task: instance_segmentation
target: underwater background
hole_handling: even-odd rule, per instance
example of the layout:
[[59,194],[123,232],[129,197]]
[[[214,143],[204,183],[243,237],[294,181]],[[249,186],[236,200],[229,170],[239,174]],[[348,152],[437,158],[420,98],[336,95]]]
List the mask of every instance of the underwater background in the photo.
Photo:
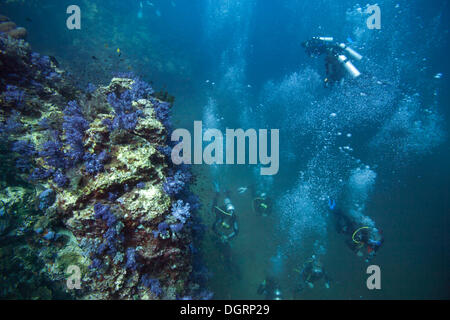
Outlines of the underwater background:
[[[89,124],[82,133],[81,147],[94,153],[69,169],[53,166],[57,173],[32,184],[2,173],[1,194],[3,205],[0,240],[2,266],[0,298],[33,299],[112,298],[161,299],[263,299],[256,290],[269,273],[277,278],[285,299],[450,299],[450,271],[449,222],[450,205],[449,84],[449,1],[377,1],[382,13],[381,30],[367,29],[365,4],[357,1],[183,0],[120,1],[0,0],[0,13],[28,31],[26,39],[32,51],[51,58],[52,67],[63,71],[64,86],[55,85],[53,76],[41,82],[59,94],[41,94],[32,102],[33,84],[14,80],[11,60],[2,59],[2,150],[17,140],[33,140],[39,155],[22,146],[11,161],[3,160],[2,170],[11,173],[17,165],[17,153],[37,158],[27,169],[30,173],[39,166],[48,169],[50,134],[34,129],[44,114],[62,119],[51,128],[59,127],[65,147],[58,147],[58,152],[74,151],[68,139],[68,127],[84,126],[80,112]],[[280,129],[280,163],[278,175],[261,177],[258,165],[193,165],[188,195],[176,196],[164,187],[177,178],[177,169],[163,153],[170,128],[186,128],[192,132],[194,120],[202,120],[204,128]],[[367,290],[367,263],[347,248],[343,235],[337,233],[329,206],[330,198],[341,208],[356,206],[359,213],[383,232],[384,243],[371,263],[381,267],[382,290]],[[363,76],[331,88],[323,88],[324,60],[308,57],[300,43],[314,36],[330,36],[348,43],[365,57],[356,63]],[[122,252],[123,261],[117,263],[117,253],[79,245],[84,276],[80,293],[64,289],[66,261],[58,272],[50,269],[59,268],[57,256],[68,246],[53,239],[52,232],[87,242],[110,230],[112,224],[116,230],[113,248]],[[215,219],[211,211],[216,186],[229,191],[239,219],[239,234],[226,249],[218,243],[211,227]],[[330,289],[319,285],[297,293],[300,266],[313,254],[320,257],[331,280]],[[7,222],[12,186],[33,194],[19,202],[30,211],[20,207],[15,214],[36,219],[31,223]],[[273,202],[272,212],[265,218],[252,211],[252,188],[264,190]],[[147,99],[145,103],[133,104],[133,112],[139,112],[131,130],[120,119],[124,101],[122,93],[130,91],[132,101]],[[74,3],[81,8],[81,30],[66,29],[66,8]],[[47,206],[56,212],[43,227],[36,224],[49,214],[39,201],[45,190],[53,190],[56,200]],[[14,90],[8,85],[22,88],[30,99],[25,110],[9,98]],[[190,219],[201,221],[187,226],[173,239],[186,214],[182,207],[188,202],[193,210]],[[7,129],[13,115],[28,128],[12,135]],[[135,131],[157,149],[117,131]],[[169,223],[172,240],[162,237],[163,223]],[[9,259],[22,250],[27,250],[27,259]],[[61,169],[71,182],[57,184]],[[113,129],[105,136],[105,118],[110,120]],[[114,160],[138,162],[132,169]],[[186,197],[199,197],[199,209]],[[172,104],[170,126],[165,104]],[[138,160],[148,156],[151,164],[140,164]],[[105,188],[96,188],[105,173]],[[101,150],[108,150],[109,158],[101,159]],[[3,52],[14,46],[3,41]],[[74,184],[77,176],[84,176],[82,183]],[[82,108],[67,103],[75,99]],[[115,227],[123,221],[123,233]],[[114,267],[104,267],[105,259]]]

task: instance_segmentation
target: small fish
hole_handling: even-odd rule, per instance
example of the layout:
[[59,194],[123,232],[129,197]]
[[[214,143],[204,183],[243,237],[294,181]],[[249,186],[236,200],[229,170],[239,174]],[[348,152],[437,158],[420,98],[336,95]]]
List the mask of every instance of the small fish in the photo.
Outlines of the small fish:
[[438,73],[434,76],[435,79],[439,79],[444,75],[442,73]]
[[120,48],[117,48],[116,52],[117,50],[117,53],[119,53],[121,52]]
[[92,56],[93,61],[94,60],[98,60],[98,59],[96,56]]
[[161,17],[161,12],[158,10],[156,10],[155,14],[159,17]]
[[246,192],[248,188],[246,187],[239,187],[238,189],[238,193],[241,194],[245,193]]
[[32,22],[32,19],[28,17],[26,19],[27,22]]
[[107,47],[108,49],[109,45],[107,43],[104,45],[106,49]]

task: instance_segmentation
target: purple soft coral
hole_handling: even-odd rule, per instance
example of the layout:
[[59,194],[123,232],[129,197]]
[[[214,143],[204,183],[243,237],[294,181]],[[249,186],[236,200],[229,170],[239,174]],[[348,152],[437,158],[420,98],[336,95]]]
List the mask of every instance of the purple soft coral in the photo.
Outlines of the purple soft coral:
[[109,247],[108,254],[112,256],[117,252],[117,244],[120,240],[119,234],[118,234],[116,229],[117,219],[114,214],[110,211],[110,207],[106,205],[100,204],[102,203],[98,203],[94,205],[94,218],[103,220],[106,224],[108,228],[106,232],[104,233],[104,237],[106,241],[106,245]]
[[172,216],[182,223],[182,224],[186,223],[187,220],[190,216],[190,207],[189,203],[185,203],[181,200],[176,201],[172,206]]
[[85,132],[89,127],[89,123],[85,119],[76,101],[70,101],[64,111],[64,119],[63,128],[65,131],[66,141],[70,148],[68,152],[68,156],[70,160],[70,167],[75,165],[82,160],[84,155],[83,140]]
[[136,252],[135,248],[131,247],[129,247],[126,252],[127,261],[126,264],[126,268],[134,271],[137,270],[138,266],[138,264],[136,260]]
[[119,99],[115,93],[110,93],[107,97],[107,101],[113,108],[115,112],[115,117],[110,126],[115,130],[120,129],[131,131],[136,127],[140,113],[133,111],[132,104],[132,99],[129,89],[120,95]]
[[151,102],[153,102],[153,107],[155,111],[155,114],[158,120],[160,120],[166,128],[170,128],[171,127],[170,118],[170,110],[171,106],[170,104],[166,102],[162,102],[155,99]]
[[174,175],[167,178],[165,184],[164,182],[163,188],[166,193],[171,196],[174,196],[178,194],[185,189],[186,185],[191,181],[192,175],[188,170],[183,167],[181,169],[177,171]]
[[95,155],[97,154],[86,153],[83,158],[85,160],[86,168],[86,172],[90,174],[96,174],[101,172],[104,171],[104,166],[110,159],[110,158],[108,154],[105,150],[100,153],[101,154]]
[[150,85],[146,82],[141,80],[137,77],[134,77],[134,82],[130,91],[132,99],[135,100],[147,98],[152,94],[154,93],[154,91]]
[[22,107],[24,103],[25,93],[17,87],[12,85],[7,85],[6,88],[6,92],[4,93],[4,97],[5,101],[9,103],[13,103],[18,108]]
[[66,176],[65,174],[60,171],[57,171],[53,176],[53,180],[57,185],[57,186],[61,188],[65,187],[69,184],[69,180]]
[[161,295],[162,291],[159,280],[157,279],[153,279],[148,275],[146,274],[142,276],[141,281],[142,284],[150,289],[151,292],[157,296]]
[[12,151],[18,154],[18,156],[16,160],[16,166],[21,172],[25,172],[30,170],[32,166],[31,159],[36,155],[36,151],[34,145],[31,143],[26,141],[20,140],[15,142],[14,142],[12,147]]
[[44,158],[46,164],[52,167],[60,169],[64,169],[66,166],[65,154],[62,150],[63,146],[61,142],[57,140],[51,140],[46,142],[41,146],[41,150],[39,152],[40,157]]

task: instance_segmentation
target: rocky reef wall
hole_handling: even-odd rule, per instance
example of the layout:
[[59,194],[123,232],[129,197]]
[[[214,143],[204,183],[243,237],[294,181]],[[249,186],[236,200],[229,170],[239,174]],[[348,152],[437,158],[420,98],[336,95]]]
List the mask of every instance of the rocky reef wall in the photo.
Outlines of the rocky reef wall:
[[[193,178],[188,167],[174,166],[170,160],[171,149],[167,138],[170,132],[170,104],[157,98],[150,85],[131,74],[117,74],[107,86],[96,87],[92,84],[82,90],[67,73],[59,69],[56,59],[32,52],[28,43],[5,34],[0,34],[0,87],[1,91],[0,130],[0,276],[0,297],[26,299],[169,299],[211,298],[211,294],[205,288],[205,274],[195,242],[202,233],[203,227],[196,214],[200,205],[197,197],[188,190]],[[77,285],[76,277],[78,270],[80,275],[79,289],[72,289],[68,282]]]

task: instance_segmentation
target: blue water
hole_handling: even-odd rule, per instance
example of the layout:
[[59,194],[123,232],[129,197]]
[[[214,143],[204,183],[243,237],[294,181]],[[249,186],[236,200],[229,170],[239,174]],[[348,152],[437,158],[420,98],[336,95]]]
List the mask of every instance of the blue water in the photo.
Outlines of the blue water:
[[[275,274],[287,299],[448,299],[450,274],[449,222],[450,204],[450,146],[448,138],[449,108],[449,1],[377,1],[382,13],[381,30],[369,30],[366,25],[367,16],[358,11],[357,1],[342,1],[170,0],[137,1],[100,1],[77,0],[82,12],[82,30],[69,31],[65,26],[66,8],[75,1],[43,1],[2,1],[0,11],[28,30],[28,41],[34,50],[55,57],[63,69],[69,70],[82,88],[89,83],[107,84],[115,71],[132,71],[175,97],[173,112],[175,127],[192,129],[194,120],[202,120],[205,128],[280,129],[280,170],[276,176],[260,176],[255,166],[193,166],[198,178],[196,190],[203,201],[202,218],[210,227],[214,220],[210,213],[215,181],[224,189],[231,190],[240,225],[239,235],[233,240],[228,259],[214,240],[214,233],[209,229],[201,247],[211,274],[209,286],[217,299],[258,299],[257,286],[269,274]],[[361,212],[383,231],[385,242],[372,263],[380,266],[382,273],[382,290],[369,291],[366,286],[366,263],[347,248],[343,236],[336,233],[328,204],[328,198],[336,199],[338,206],[358,204]],[[362,75],[359,79],[326,89],[322,83],[325,72],[323,58],[309,58],[299,44],[314,36],[332,36],[343,41],[350,37],[353,47],[365,57],[356,63]],[[322,245],[321,257],[323,264],[333,281],[329,290],[318,285],[297,295],[293,293],[298,276],[296,271],[316,250],[314,243]],[[261,186],[273,200],[273,213],[266,218],[252,213],[250,190],[239,195],[238,187]]]

